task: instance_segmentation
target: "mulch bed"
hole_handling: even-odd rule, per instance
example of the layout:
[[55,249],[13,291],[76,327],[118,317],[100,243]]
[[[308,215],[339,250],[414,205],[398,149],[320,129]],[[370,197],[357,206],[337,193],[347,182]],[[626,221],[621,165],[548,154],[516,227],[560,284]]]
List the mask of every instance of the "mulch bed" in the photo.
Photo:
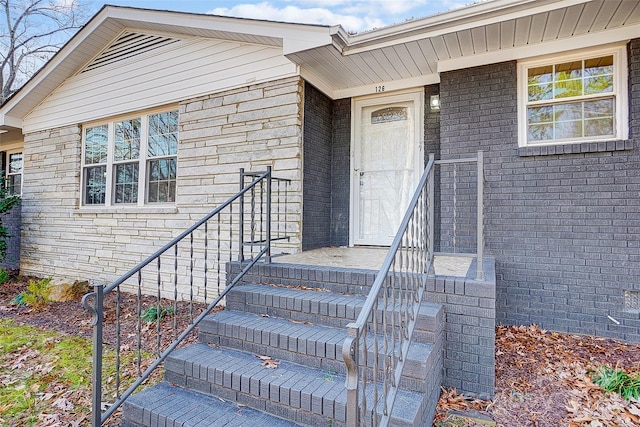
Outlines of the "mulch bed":
[[[12,303],[12,299],[25,289],[28,278],[19,278],[0,285],[0,317],[8,317],[19,323],[31,325],[44,329],[53,330],[67,334],[88,337],[92,336],[91,314],[82,305],[79,298],[77,301],[51,303],[39,311],[26,306],[18,306]],[[139,322],[137,296],[124,293],[120,293],[120,345],[130,349],[136,346],[138,328],[140,328],[143,348],[148,349],[156,344],[156,323]],[[201,313],[206,306],[200,303],[178,302],[174,312],[178,315],[170,315],[171,319],[161,322],[161,348],[165,347],[190,324],[192,319]],[[116,326],[116,293],[112,292],[106,296],[104,303],[104,314],[103,343],[114,349],[117,341]],[[157,305],[157,297],[147,295],[142,297],[141,310]],[[160,306],[174,308],[173,301],[161,299]],[[198,341],[195,333],[187,337],[183,345]]]
[[[444,390],[438,406],[436,425],[461,425],[445,423],[451,411],[478,411],[491,417],[498,426],[568,426],[573,427],[636,426],[640,425],[640,402],[627,402],[616,393],[608,393],[593,383],[591,374],[605,365],[640,376],[640,346],[607,339],[557,333],[543,330],[534,326],[498,327],[496,333],[496,395],[492,401],[483,401],[465,398],[456,394],[454,390]],[[467,426],[487,425],[468,421]]]

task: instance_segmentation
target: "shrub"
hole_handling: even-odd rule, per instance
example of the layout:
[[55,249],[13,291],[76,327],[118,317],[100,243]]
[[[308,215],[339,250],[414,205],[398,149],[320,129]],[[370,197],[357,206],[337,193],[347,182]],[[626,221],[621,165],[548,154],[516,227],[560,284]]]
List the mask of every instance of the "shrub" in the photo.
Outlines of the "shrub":
[[593,382],[606,390],[615,392],[627,400],[636,400],[640,398],[640,375],[632,376],[618,369],[614,369],[608,366],[602,366],[599,370],[593,373]]
[[0,284],[6,283],[10,278],[10,272],[3,268],[0,268]]
[[51,290],[50,283],[52,279],[51,277],[38,280],[30,280],[25,291],[14,297],[12,301],[16,304],[22,306],[26,305],[31,307],[36,310],[43,309],[50,301],[50,294]]
[[161,307],[155,306],[150,307],[150,308],[143,310],[140,316],[142,320],[148,323],[158,322],[159,321],[166,316],[174,313],[173,308],[169,307],[164,308],[160,306]]

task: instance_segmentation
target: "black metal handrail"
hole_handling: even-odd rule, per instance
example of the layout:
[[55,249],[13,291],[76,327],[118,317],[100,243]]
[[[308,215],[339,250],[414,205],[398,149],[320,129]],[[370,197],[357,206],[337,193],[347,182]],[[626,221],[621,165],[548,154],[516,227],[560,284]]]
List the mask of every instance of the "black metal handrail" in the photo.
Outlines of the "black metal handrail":
[[[273,177],[269,166],[266,172],[250,173],[240,172],[241,190],[107,287],[96,283],[93,291],[83,297],[82,304],[92,315],[93,337],[92,414],[92,426],[98,427],[108,420],[125,401],[164,361],[223,299],[228,292],[238,283],[250,268],[264,256],[268,261],[271,253],[272,203],[272,190],[275,183],[277,190],[277,212],[285,211],[285,225],[278,224],[279,239],[286,239],[286,225],[287,199],[280,201],[280,186],[287,187],[291,180]],[[137,317],[136,345],[138,377],[124,392],[120,393],[121,369],[121,338],[124,334],[121,328],[121,289],[133,276],[137,277]],[[144,268],[155,266],[157,270],[152,274],[157,290],[156,301],[157,331],[156,350],[158,357],[143,372],[141,360],[143,350],[141,334],[142,291],[145,274]],[[116,358],[115,365],[116,399],[103,413],[103,325],[105,318],[104,310],[105,296],[115,292],[116,332]],[[207,282],[211,263],[218,282],[217,297],[212,301],[194,319],[193,315],[195,271],[198,251],[202,257],[203,265],[202,275],[205,304],[207,300]],[[183,268],[188,277],[190,325],[178,335],[176,319],[178,313],[179,263],[181,259],[178,245],[187,241],[189,246],[184,257],[188,261]],[[174,340],[165,348],[161,348],[160,314],[163,309],[161,303],[163,287],[168,284],[173,288],[172,308],[174,317],[173,330]],[[251,253],[241,272],[233,278],[226,278],[227,286],[220,290],[220,279],[225,274],[220,265],[233,260],[236,254],[240,261],[245,261],[244,247],[247,242],[244,229],[247,225],[251,231]],[[173,271],[163,271],[162,258],[165,254],[173,260]],[[217,235],[214,245],[210,245],[209,230],[210,221]],[[202,233],[201,246],[197,245],[195,232]],[[234,248],[234,230],[237,226],[237,247]],[[253,178],[248,185],[244,184],[246,176]],[[250,218],[245,221],[245,210],[250,211]],[[215,258],[208,257],[210,250],[215,252]],[[245,196],[250,199],[249,205],[245,205]],[[228,251],[228,258],[221,255],[223,251]],[[234,213],[234,203],[240,205]]]

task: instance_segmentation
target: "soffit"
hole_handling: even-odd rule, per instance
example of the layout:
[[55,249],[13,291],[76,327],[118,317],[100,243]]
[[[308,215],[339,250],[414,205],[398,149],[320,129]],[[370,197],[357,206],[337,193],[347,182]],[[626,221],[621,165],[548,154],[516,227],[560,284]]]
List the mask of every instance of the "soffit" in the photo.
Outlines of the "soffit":
[[[381,84],[388,90],[399,89],[410,84],[426,84],[439,82],[439,72],[569,50],[629,39],[640,36],[640,0],[619,0],[503,1],[497,0],[476,5],[487,10],[478,12],[475,16],[461,15],[459,19],[449,19],[455,12],[441,15],[440,19],[420,20],[381,30],[359,35],[334,34],[334,45],[290,54],[289,58],[301,66],[303,76],[333,98],[338,98],[361,95],[373,92]],[[499,12],[489,6],[502,6]]]

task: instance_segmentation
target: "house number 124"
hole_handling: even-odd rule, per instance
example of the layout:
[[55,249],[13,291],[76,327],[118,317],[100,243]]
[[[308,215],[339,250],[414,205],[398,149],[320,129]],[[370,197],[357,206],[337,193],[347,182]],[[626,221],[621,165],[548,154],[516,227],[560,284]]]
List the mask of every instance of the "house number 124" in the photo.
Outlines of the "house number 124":
[[375,91],[376,93],[380,93],[385,91],[385,86],[383,85],[379,86],[377,86],[375,87]]

